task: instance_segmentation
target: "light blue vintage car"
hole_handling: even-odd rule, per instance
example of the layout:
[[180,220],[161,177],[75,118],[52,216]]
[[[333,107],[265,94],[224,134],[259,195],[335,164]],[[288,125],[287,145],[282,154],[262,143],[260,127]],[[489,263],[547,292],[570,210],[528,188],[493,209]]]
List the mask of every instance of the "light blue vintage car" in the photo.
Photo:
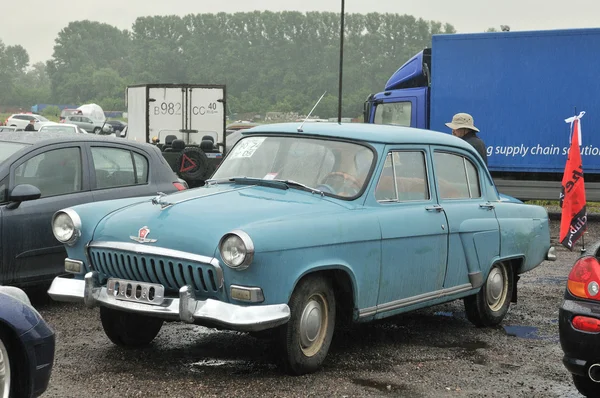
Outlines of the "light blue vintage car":
[[481,158],[469,144],[451,135],[422,130],[381,125],[308,123],[265,125],[246,130],[205,187],[150,198],[124,199],[76,206],[55,213],[52,227],[57,239],[65,244],[69,254],[64,267],[74,278],[57,277],[48,291],[52,299],[64,301],[84,301],[88,307],[99,306],[102,324],[110,341],[123,346],[141,346],[152,342],[165,321],[180,321],[213,327],[252,332],[271,331],[270,335],[281,348],[286,369],[294,375],[316,371],[325,360],[336,325],[343,321],[364,322],[463,298],[468,318],[479,327],[499,324],[516,298],[517,276],[554,257],[546,209],[499,195]]

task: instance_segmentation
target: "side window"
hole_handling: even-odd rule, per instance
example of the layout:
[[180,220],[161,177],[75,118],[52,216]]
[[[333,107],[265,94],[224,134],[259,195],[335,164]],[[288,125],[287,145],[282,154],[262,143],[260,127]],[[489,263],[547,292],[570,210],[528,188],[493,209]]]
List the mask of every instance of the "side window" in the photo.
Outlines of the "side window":
[[376,108],[374,119],[374,124],[386,124],[410,127],[411,125],[412,103],[408,101],[403,102],[389,103],[379,104]]
[[79,118],[84,122],[87,123],[92,123],[91,119],[84,117]]
[[148,179],[148,161],[141,155],[135,154],[128,150],[122,149],[102,147],[92,147],[91,149],[96,178],[96,187],[100,189],[141,184],[146,184]]
[[41,192],[41,197],[45,197],[73,193],[81,191],[82,183],[82,166],[80,149],[76,147],[74,148],[65,148],[48,151],[38,155],[26,161],[17,167],[14,176],[15,185],[24,184],[30,184],[36,186]]
[[377,186],[375,195],[378,201],[404,201],[429,200],[430,196],[429,188],[427,178],[427,170],[424,153],[420,151],[396,151],[387,155],[383,170]]
[[136,184],[144,184],[148,182],[148,160],[143,156],[136,153],[133,153],[135,167],[137,179]]
[[462,199],[477,198],[481,196],[478,173],[476,168],[469,160],[462,156],[454,154],[439,152],[435,152],[434,156],[435,162],[437,181],[441,199]]

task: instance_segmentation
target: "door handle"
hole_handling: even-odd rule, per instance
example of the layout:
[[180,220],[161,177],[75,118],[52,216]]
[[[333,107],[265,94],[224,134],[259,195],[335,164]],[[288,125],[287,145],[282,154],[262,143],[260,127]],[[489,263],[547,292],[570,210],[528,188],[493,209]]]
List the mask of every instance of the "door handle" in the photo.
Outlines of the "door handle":
[[439,205],[431,205],[433,206],[428,206],[424,208],[428,211],[436,211],[438,212],[443,211],[443,207],[442,207]]
[[480,208],[485,208],[483,209],[491,210],[495,208],[496,207],[492,204],[488,202],[489,203],[483,203],[479,204]]

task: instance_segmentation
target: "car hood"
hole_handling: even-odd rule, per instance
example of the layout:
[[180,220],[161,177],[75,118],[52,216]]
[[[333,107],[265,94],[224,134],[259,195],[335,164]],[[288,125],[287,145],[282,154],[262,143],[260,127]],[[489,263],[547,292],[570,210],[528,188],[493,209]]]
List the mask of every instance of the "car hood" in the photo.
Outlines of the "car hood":
[[[93,238],[94,242],[111,241],[136,243],[134,238],[139,237],[139,230],[146,226],[149,230],[146,238],[155,240],[144,245],[162,247],[209,256],[213,256],[220,240],[223,235],[235,229],[241,229],[247,231],[295,218],[318,217],[332,214],[353,206],[324,196],[294,189],[283,190],[271,187],[245,186],[227,184],[184,191],[163,197],[162,201],[174,204],[161,210],[161,205],[146,201],[113,212],[102,219],[96,227]],[[255,248],[260,251],[260,247]]]

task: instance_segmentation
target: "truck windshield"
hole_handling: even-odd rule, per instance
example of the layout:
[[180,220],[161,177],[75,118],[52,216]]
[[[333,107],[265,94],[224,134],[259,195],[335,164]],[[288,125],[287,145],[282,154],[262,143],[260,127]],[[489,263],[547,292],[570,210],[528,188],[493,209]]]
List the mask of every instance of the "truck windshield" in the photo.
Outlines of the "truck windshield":
[[[355,197],[362,191],[372,166],[375,154],[369,147],[355,143],[324,139],[274,136],[264,137],[252,135],[241,139],[234,147],[211,179],[218,182],[236,177],[245,177],[299,183],[327,194],[345,198]],[[297,188],[298,184],[287,184],[293,188]]]
[[378,104],[375,109],[374,124],[381,124],[411,127],[412,102],[408,101],[402,101],[404,102],[384,103]]

